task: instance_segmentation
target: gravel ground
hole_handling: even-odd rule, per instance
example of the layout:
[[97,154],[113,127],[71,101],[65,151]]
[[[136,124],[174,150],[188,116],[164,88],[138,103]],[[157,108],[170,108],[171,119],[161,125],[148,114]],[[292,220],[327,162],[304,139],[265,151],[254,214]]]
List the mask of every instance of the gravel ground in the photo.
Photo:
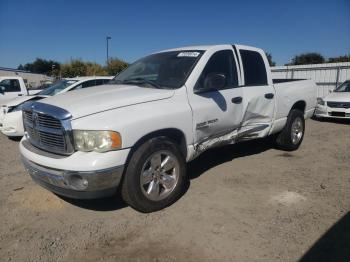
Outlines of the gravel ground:
[[189,188],[182,198],[167,209],[151,214],[141,214],[126,206],[118,196],[111,199],[80,201],[61,198],[37,186],[25,172],[20,162],[18,142],[12,141],[1,135],[0,189],[0,261],[227,261],[324,261],[350,261],[350,147],[349,122],[321,122],[310,120],[307,124],[306,136],[300,150],[293,152],[283,152],[272,148],[268,139],[253,141],[208,151],[188,166],[188,172],[191,178]]

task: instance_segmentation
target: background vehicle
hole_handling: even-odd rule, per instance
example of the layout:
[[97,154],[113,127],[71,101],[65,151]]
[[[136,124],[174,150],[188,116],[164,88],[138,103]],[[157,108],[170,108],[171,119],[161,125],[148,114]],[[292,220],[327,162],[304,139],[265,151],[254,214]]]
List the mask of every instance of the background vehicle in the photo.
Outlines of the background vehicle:
[[43,99],[47,97],[66,92],[70,91],[104,84],[110,81],[114,77],[104,76],[95,76],[91,77],[80,77],[74,78],[64,79],[41,91],[36,95],[24,96],[18,97],[9,101],[4,105],[0,109],[0,131],[4,134],[10,137],[19,137],[24,135],[24,132],[22,116],[22,108],[25,103],[29,101],[37,101]]
[[32,95],[37,93],[41,91],[42,90],[32,90],[28,91],[24,82],[23,78],[18,76],[11,76],[7,77],[0,77],[0,106],[7,102],[8,101],[17,97],[20,96]]
[[309,80],[294,81],[284,80],[273,81],[265,53],[261,49],[238,45],[215,45],[213,46],[197,46],[168,50],[148,56],[134,63],[116,77],[109,85],[71,92],[28,105],[24,108],[24,122],[27,133],[20,143],[20,149],[24,165],[35,181],[52,191],[72,198],[95,198],[114,194],[120,184],[123,199],[134,208],[142,212],[151,212],[168,206],[182,195],[186,179],[186,163],[212,147],[274,135],[279,148],[286,150],[296,150],[301,144],[304,134],[304,119],[312,116],[316,105],[316,84]]
[[350,119],[350,80],[348,80],[339,86],[331,93],[323,99],[318,97],[317,109],[316,107],[315,116],[321,118],[345,118]]

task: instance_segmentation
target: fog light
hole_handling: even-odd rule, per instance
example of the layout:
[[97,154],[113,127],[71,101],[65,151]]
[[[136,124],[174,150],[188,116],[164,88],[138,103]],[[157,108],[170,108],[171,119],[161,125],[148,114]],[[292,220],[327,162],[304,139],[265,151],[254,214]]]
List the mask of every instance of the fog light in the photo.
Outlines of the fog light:
[[88,180],[79,175],[72,175],[68,177],[68,185],[77,190],[85,190],[88,186]]

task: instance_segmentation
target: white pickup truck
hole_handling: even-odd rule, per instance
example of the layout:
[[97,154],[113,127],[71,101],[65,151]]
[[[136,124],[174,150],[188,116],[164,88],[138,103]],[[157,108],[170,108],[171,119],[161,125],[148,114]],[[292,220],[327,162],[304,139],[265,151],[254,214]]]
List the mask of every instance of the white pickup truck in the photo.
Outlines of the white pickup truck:
[[33,95],[41,91],[42,90],[28,90],[22,77],[18,76],[1,76],[0,79],[0,106],[10,100],[15,98],[19,96]]
[[74,198],[96,198],[114,194],[120,186],[123,199],[131,206],[140,212],[152,212],[168,206],[182,195],[186,179],[186,163],[208,149],[217,146],[236,143],[241,141],[275,135],[277,144],[281,149],[296,150],[302,142],[304,134],[304,119],[312,117],[316,104],[316,86],[314,82],[307,80],[296,81],[280,80],[276,83],[272,80],[269,65],[264,52],[260,49],[239,45],[215,45],[211,46],[195,46],[162,51],[138,60],[121,73],[108,85],[71,92],[26,105],[23,111],[26,134],[19,145],[24,166],[35,181],[44,187],[58,194]]
[[104,76],[86,76],[82,77],[69,78],[63,79],[48,87],[42,90],[35,95],[31,95],[18,97],[8,101],[0,107],[0,131],[5,135],[11,138],[17,139],[18,137],[22,137],[24,134],[23,120],[22,113],[22,107],[29,101],[38,101],[44,99],[48,97],[75,90],[95,86],[102,85],[110,81],[114,77]]

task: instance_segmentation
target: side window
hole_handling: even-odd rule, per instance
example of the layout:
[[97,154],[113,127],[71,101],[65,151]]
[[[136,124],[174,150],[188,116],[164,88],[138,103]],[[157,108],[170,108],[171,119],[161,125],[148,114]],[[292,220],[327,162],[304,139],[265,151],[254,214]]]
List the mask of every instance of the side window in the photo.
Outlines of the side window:
[[103,84],[103,80],[101,79],[97,79],[95,83],[96,86],[102,85]]
[[238,79],[237,70],[232,50],[222,50],[224,51],[219,51],[212,55],[212,56],[208,61],[196,85],[196,89],[200,89],[203,88],[205,79],[209,74],[214,73],[221,74],[225,75],[226,79],[226,83],[225,88],[232,88],[238,86]]
[[88,81],[87,81],[83,83],[82,84],[82,88],[86,88],[90,87],[95,86],[95,82],[97,81],[93,80],[90,80]]
[[267,85],[267,74],[265,64],[262,57],[259,53],[255,51],[245,50],[240,50],[240,53],[242,60],[244,71],[245,86]]
[[0,86],[3,86],[5,88],[5,92],[20,92],[21,90],[19,80],[15,79],[6,79],[2,81],[1,80]]
[[68,91],[78,90],[82,88],[82,84],[81,84],[77,86],[73,88],[72,88],[69,90]]

